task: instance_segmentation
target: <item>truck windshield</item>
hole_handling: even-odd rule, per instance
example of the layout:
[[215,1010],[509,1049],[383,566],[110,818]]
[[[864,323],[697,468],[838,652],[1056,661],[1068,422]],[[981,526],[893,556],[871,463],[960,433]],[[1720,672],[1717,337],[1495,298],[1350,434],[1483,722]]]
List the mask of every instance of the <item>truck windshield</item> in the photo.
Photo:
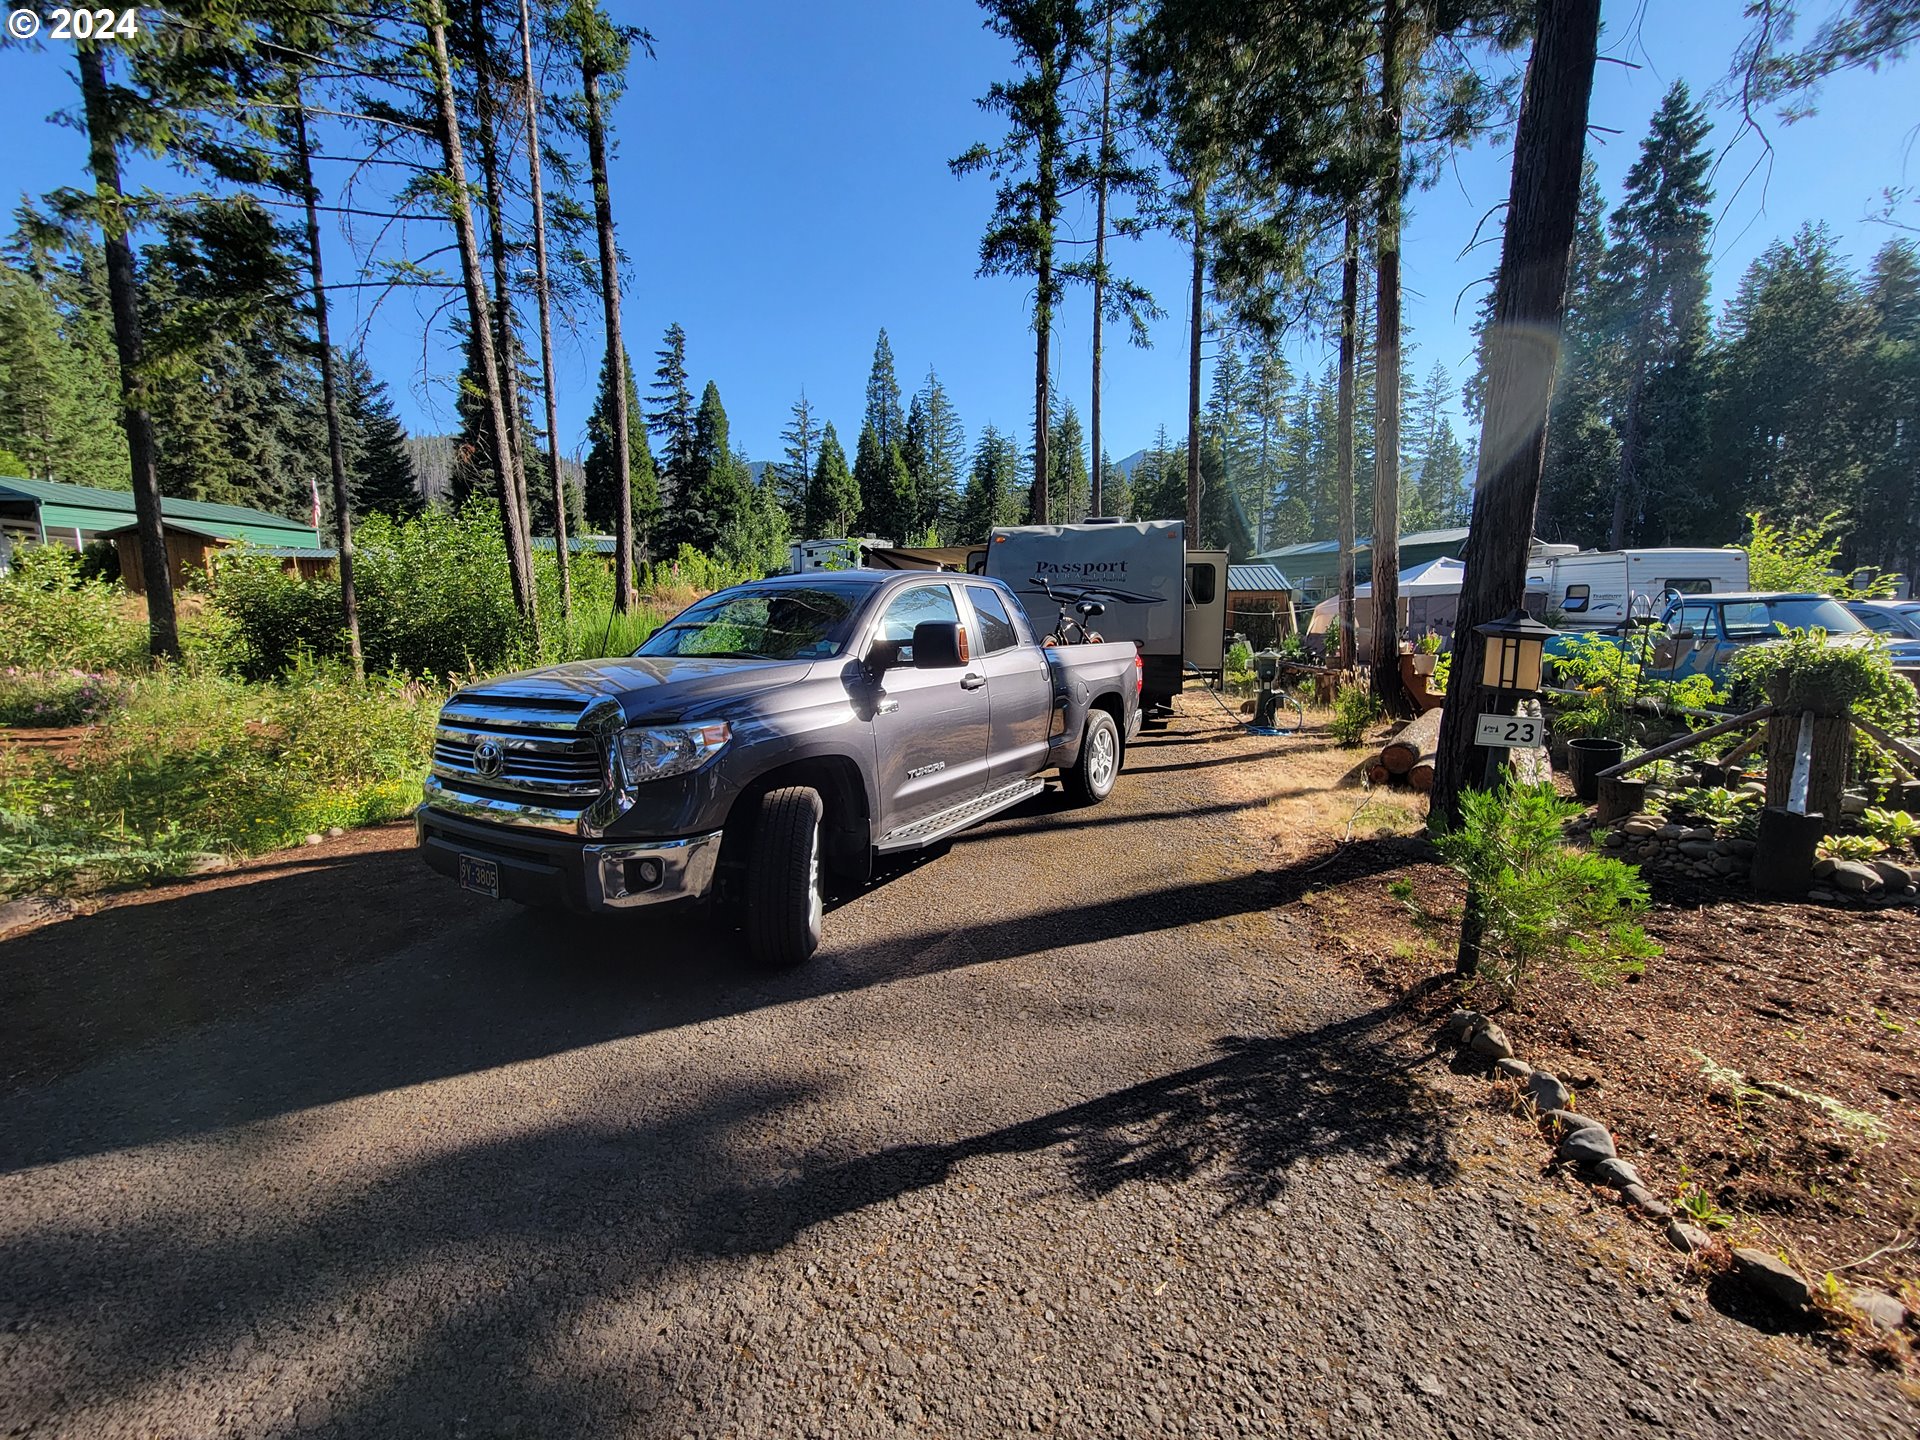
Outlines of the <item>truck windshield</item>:
[[721,592],[694,604],[656,631],[634,653],[639,656],[692,657],[785,660],[824,658],[838,654],[846,641],[853,616],[871,587],[825,584],[737,589]]
[[1824,598],[1779,598],[1747,601],[1728,601],[1722,608],[1721,617],[1729,639],[1773,638],[1783,626],[1788,629],[1819,628],[1831,634],[1851,633],[1863,629],[1861,622],[1835,600]]

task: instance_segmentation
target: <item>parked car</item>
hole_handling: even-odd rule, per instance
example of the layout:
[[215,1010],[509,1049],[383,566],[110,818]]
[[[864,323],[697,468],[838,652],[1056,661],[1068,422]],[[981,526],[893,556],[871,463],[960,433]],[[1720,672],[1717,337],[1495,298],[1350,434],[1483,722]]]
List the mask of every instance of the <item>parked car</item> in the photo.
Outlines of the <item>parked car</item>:
[[1847,601],[1849,611],[1868,628],[1883,635],[1891,642],[1906,640],[1920,641],[1920,600],[1881,600]]
[[1777,639],[1783,629],[1820,628],[1842,643],[1860,643],[1868,633],[1865,625],[1842,603],[1818,592],[1746,592],[1723,594],[1684,595],[1669,602],[1658,618],[1663,631],[1653,642],[1646,670],[1672,680],[1703,673],[1718,682],[1724,678],[1725,668],[1738,650]]
[[442,709],[416,833],[423,860],[473,892],[530,905],[604,912],[719,896],[744,928],[751,953],[764,963],[795,964],[818,947],[830,875],[859,884],[881,855],[926,848],[1041,791],[1046,772],[1059,771],[1072,798],[1094,804],[1110,793],[1140,722],[1141,657],[1132,643],[1041,646],[1011,590],[987,577],[856,570],[775,578],[721,591],[687,608],[626,658],[574,662],[497,679],[456,692]]

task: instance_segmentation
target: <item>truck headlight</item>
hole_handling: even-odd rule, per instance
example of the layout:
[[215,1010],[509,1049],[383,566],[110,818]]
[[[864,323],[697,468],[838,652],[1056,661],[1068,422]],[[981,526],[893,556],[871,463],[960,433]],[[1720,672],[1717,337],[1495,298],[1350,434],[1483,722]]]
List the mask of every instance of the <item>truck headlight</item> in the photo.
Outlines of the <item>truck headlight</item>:
[[720,752],[730,739],[730,727],[725,721],[705,724],[653,727],[623,730],[618,734],[617,747],[622,772],[629,786],[690,772],[704,765]]

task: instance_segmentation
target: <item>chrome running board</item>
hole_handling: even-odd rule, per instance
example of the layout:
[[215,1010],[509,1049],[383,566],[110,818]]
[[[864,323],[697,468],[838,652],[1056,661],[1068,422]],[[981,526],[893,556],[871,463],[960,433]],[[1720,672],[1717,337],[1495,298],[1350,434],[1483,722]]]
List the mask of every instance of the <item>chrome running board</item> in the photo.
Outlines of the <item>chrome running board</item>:
[[1045,780],[1035,777],[1004,786],[928,817],[897,828],[881,837],[875,848],[882,852],[922,847],[1045,791]]

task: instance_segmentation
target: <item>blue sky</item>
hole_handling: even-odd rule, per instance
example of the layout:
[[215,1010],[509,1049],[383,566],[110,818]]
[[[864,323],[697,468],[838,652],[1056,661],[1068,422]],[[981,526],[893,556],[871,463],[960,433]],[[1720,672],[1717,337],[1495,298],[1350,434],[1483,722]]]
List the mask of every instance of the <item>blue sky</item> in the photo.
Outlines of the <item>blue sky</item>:
[[[951,177],[946,160],[1000,127],[973,102],[1010,68],[1010,56],[967,0],[797,6],[758,0],[639,7],[613,0],[613,11],[654,31],[659,58],[638,61],[614,119],[619,141],[611,179],[626,268],[626,338],[644,382],[666,324],[685,326],[694,383],[719,382],[737,441],[756,459],[775,455],[788,408],[803,387],[852,448],[876,331],[886,326],[907,388],[935,366],[972,437],[986,421],[1017,432],[1028,424],[1033,361],[1024,283],[975,277],[978,234],[992,204],[988,179]],[[1771,122],[1772,162],[1748,178],[1763,149],[1751,136],[1733,146],[1737,116],[1715,112],[1720,222],[1714,237],[1716,307],[1760,249],[1811,219],[1830,222],[1857,265],[1896,232],[1869,219],[1882,189],[1907,177],[1919,69],[1899,67],[1830,84],[1817,116],[1790,127]],[[1593,105],[1591,147],[1611,206],[1661,93],[1678,77],[1702,94],[1719,81],[1744,28],[1739,0],[1637,6],[1608,0],[1602,51],[1638,68],[1602,63]],[[1463,377],[1472,359],[1468,330],[1479,280],[1497,261],[1497,239],[1462,255],[1479,217],[1506,198],[1509,154],[1486,144],[1460,156],[1435,188],[1415,198],[1405,246],[1405,308],[1418,348],[1410,363],[1421,374],[1436,358]],[[1122,247],[1115,259],[1158,294],[1167,313],[1148,351],[1109,342],[1106,430],[1116,458],[1149,443],[1158,424],[1178,433],[1184,402],[1185,256],[1169,236]],[[46,119],[75,99],[71,57],[51,43],[36,51],[0,41],[0,115],[10,140],[0,186],[8,201],[78,180],[85,159],[79,135]],[[430,431],[451,425],[450,357],[412,304],[400,300],[369,319],[336,311],[335,333],[361,334],[377,370],[392,386],[409,427]],[[576,444],[591,401],[602,341],[595,311],[560,345],[562,447]],[[1090,349],[1087,296],[1075,292],[1057,323],[1056,374],[1085,411]],[[1324,345],[1305,337],[1292,348],[1301,367],[1324,364]],[[332,275],[343,278],[349,253],[337,243]]]

